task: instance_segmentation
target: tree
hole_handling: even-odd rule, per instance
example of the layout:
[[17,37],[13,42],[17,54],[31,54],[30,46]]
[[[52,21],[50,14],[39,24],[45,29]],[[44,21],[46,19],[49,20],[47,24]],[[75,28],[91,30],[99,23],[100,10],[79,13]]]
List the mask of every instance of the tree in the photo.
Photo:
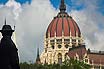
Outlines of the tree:
[[71,60],[66,60],[63,62],[63,66],[66,66],[67,68],[74,69],[90,69],[91,67],[91,66],[87,64],[82,61],[75,60],[73,59],[69,59]]
[[66,60],[61,64],[35,64],[37,63],[33,64],[29,64],[25,62],[24,63],[20,63],[20,68],[23,69],[90,69],[91,67],[91,66],[87,64],[82,61],[82,62],[77,60],[71,59],[70,60]]

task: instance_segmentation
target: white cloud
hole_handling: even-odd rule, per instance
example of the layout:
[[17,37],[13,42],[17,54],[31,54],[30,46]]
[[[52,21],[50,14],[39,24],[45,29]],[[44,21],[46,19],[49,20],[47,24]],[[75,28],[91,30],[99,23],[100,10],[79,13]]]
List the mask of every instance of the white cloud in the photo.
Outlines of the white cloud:
[[17,19],[19,15],[19,13],[23,10],[21,8],[21,4],[16,2],[15,0],[9,0],[6,4],[5,6],[10,8],[13,9],[13,12],[15,16],[15,19]]
[[1,9],[3,6],[3,4],[1,4],[0,7]]
[[[51,5],[49,1],[50,0],[43,0],[45,1],[39,0],[34,0],[31,5],[27,5],[29,4],[23,6],[24,9],[20,15],[18,20],[17,21],[16,26],[18,27],[17,30],[17,34],[18,32],[17,36],[18,36],[17,40],[20,52],[20,56],[21,54],[24,55],[20,57],[22,61],[28,61],[30,60],[35,61],[36,54],[37,54],[36,52],[37,46],[40,46],[42,52],[43,46],[44,48],[43,41],[44,35],[47,27],[54,15],[55,11],[53,7]],[[21,42],[21,43],[18,42],[22,41]],[[22,47],[21,45],[22,43]]]
[[[50,5],[50,1],[48,0],[43,0],[45,1],[39,0],[34,0],[31,5],[26,4],[22,5],[22,6],[21,8],[20,4],[10,0],[11,1],[7,2],[6,6],[4,6],[1,8],[0,9],[0,16],[1,14],[0,19],[1,19],[0,23],[0,26],[2,26],[4,22],[3,20],[4,20],[6,16],[7,21],[7,24],[13,25],[12,26],[16,24],[16,35],[17,43],[19,50],[20,60],[23,61],[35,61],[36,53],[37,55],[36,50],[38,45],[41,49],[41,52],[43,47],[44,47],[43,44],[43,38],[45,37],[43,37],[45,33],[47,27],[53,17],[54,15],[55,17],[55,11],[51,4]],[[22,9],[21,13],[19,10],[21,10]],[[17,17],[18,15],[18,19]],[[15,18],[16,16],[16,20]],[[17,12],[14,12],[15,11]]]
[[[104,33],[104,28],[101,28],[101,25],[104,25],[103,22],[104,16],[96,10],[98,9],[96,8],[100,8],[97,6],[97,1],[99,0],[94,1],[96,0],[88,1],[85,0],[84,4],[86,5],[86,8],[82,10],[78,11],[74,10],[71,11],[71,14],[75,20],[78,24],[80,28],[85,39],[86,46],[87,48],[91,48],[93,50],[99,50],[97,51],[102,50],[104,50],[104,42],[102,41],[104,41],[103,37]],[[100,26],[98,25],[101,24]]]
[[[0,24],[1,28],[4,22],[5,16],[7,19],[7,24],[13,25],[12,26],[16,24],[16,35],[17,43],[19,50],[20,60],[23,61],[33,61],[34,63],[36,56],[36,52],[37,46],[39,46],[41,51],[42,51],[43,47],[43,41],[46,30],[49,24],[53,18],[53,17],[57,15],[58,11],[54,9],[49,0],[33,0],[32,4],[31,5],[25,4],[21,6],[19,3],[15,2],[11,2],[11,1],[6,4],[6,6],[1,6],[0,11],[0,20],[1,18]],[[91,3],[85,2],[88,7],[80,11],[72,10],[71,13],[72,16],[78,24],[81,30],[86,42],[87,47],[89,48],[103,50],[104,42],[102,41],[104,41],[103,37],[104,33],[104,27],[103,29],[99,28],[98,24],[103,22],[104,16],[95,11],[96,7],[97,7],[95,1],[94,4],[90,4],[94,2],[91,1]],[[78,1],[80,2],[81,1],[82,3],[82,0]]]

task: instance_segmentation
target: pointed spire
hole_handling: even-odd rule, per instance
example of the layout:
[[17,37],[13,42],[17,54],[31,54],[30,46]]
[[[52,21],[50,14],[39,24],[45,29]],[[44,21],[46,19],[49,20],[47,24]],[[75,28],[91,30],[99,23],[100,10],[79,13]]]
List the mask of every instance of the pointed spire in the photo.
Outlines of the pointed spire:
[[37,58],[39,58],[39,47],[37,50]]
[[64,0],[61,0],[60,9],[59,7],[60,11],[61,12],[65,12],[66,10],[66,6]]
[[39,53],[39,48],[37,48],[37,54],[36,63],[39,64],[41,63]]
[[6,17],[5,19],[5,26],[6,24]]

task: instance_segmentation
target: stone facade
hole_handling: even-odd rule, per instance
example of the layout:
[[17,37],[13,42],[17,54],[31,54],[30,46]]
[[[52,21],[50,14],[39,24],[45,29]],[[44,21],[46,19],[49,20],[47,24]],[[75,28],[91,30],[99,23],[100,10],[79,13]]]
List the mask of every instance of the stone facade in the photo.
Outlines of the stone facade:
[[104,69],[104,52],[102,51],[91,51],[89,48],[87,51],[85,45],[81,45],[83,46],[73,47],[75,48],[70,48],[68,53],[69,59],[73,58],[71,59],[76,59],[82,61],[83,61],[88,64],[92,66],[92,69]]
[[[70,47],[71,49],[73,44],[72,43],[72,37],[53,37],[51,38],[46,38],[45,41],[44,46],[44,50],[41,55],[41,62],[43,63],[47,62],[48,64],[59,63],[63,62],[63,61],[69,57],[67,55]],[[79,44],[77,42],[74,44]],[[67,40],[69,41],[65,41],[65,39]],[[80,37],[79,39],[81,39]]]
[[64,2],[64,0],[61,0],[60,11],[56,17],[54,17],[54,18],[49,25],[46,32],[44,42],[44,50],[40,56],[40,60],[42,64],[48,63],[49,64],[59,63],[60,64],[67,59],[70,59],[71,58],[79,60],[91,65],[92,67],[92,69],[104,69],[104,52],[100,51],[101,52],[93,52],[89,50],[91,49],[86,50],[85,43],[84,45],[84,40],[82,36],[79,28],[77,24],[72,17],[67,14],[67,12],[65,12],[66,8],[66,6]]

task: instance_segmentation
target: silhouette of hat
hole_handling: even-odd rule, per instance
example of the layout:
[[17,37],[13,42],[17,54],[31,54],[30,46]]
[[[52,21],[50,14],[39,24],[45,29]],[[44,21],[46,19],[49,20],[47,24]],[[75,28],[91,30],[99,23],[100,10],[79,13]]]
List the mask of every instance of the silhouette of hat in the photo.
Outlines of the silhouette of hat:
[[13,30],[12,29],[10,25],[5,25],[2,27],[2,31],[1,29],[0,32],[8,31],[13,32],[15,31]]

